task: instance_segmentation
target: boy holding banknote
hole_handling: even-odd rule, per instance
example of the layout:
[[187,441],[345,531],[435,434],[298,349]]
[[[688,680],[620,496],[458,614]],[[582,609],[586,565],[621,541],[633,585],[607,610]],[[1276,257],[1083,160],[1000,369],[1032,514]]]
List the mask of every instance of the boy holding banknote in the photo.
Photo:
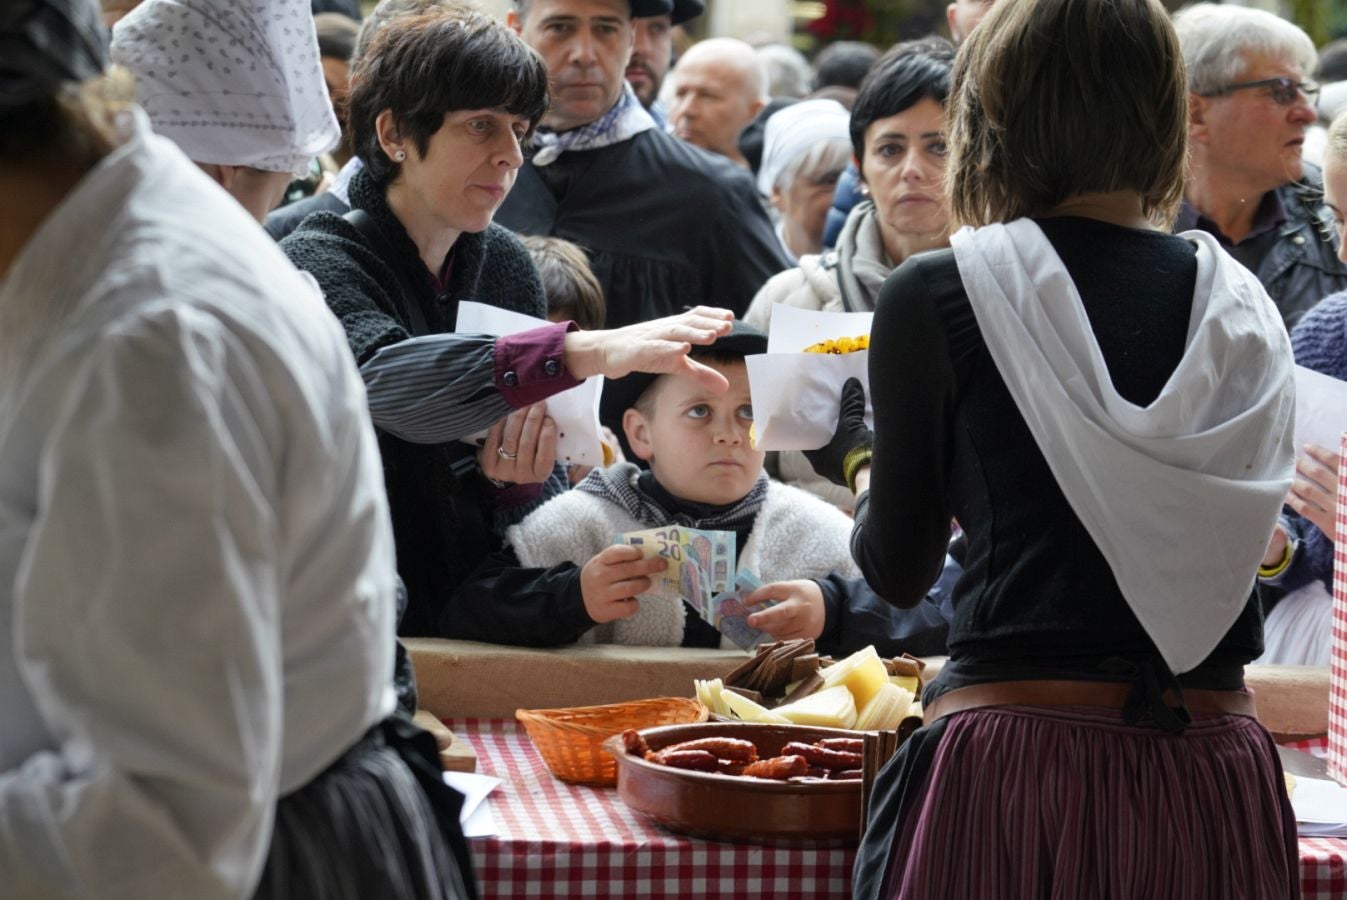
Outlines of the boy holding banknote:
[[[627,405],[622,424],[633,452],[650,466],[646,472],[629,462],[594,471],[571,491],[553,499],[506,532],[507,548],[484,565],[456,596],[446,632],[465,638],[535,646],[557,645],[576,641],[644,645],[717,647],[723,636],[685,602],[646,594],[670,564],[665,556],[646,558],[638,547],[614,543],[619,535],[669,526],[732,533],[737,570],[753,572],[765,584],[744,599],[750,605],[771,599],[776,605],[748,617],[748,624],[775,638],[815,638],[821,652],[845,653],[872,643],[882,652],[943,653],[948,617],[947,589],[912,610],[891,608],[861,580],[849,550],[851,519],[834,507],[797,488],[768,480],[762,469],[764,453],[750,446],[752,409],[744,355],[765,352],[767,336],[737,321],[732,331],[693,355],[725,376],[730,388],[719,394],[680,376],[629,376],[608,385]],[[686,558],[689,546],[670,528],[674,541],[673,558]],[[942,582],[951,585],[958,566],[951,562]]]

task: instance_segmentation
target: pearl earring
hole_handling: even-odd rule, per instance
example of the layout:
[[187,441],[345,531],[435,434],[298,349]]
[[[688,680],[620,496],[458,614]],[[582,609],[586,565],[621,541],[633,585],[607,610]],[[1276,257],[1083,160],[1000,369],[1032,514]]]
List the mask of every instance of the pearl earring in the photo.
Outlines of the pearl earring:
[[397,150],[394,155],[394,160],[400,163],[405,161],[406,157],[406,153],[402,150]]

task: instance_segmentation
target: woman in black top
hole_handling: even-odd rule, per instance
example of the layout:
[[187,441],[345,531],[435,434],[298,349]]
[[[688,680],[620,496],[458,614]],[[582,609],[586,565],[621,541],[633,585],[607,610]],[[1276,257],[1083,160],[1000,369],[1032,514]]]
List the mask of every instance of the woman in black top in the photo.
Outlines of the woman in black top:
[[855,872],[856,896],[1017,898],[1298,896],[1295,829],[1273,744],[1253,715],[1241,668],[1261,651],[1261,617],[1251,592],[1290,475],[1290,349],[1262,287],[1207,238],[1163,233],[1181,195],[1187,119],[1182,62],[1166,12],[1155,0],[1001,0],[956,61],[951,109],[951,209],[964,225],[951,247],[909,259],[884,285],[873,322],[871,367],[876,433],[864,433],[858,383],[847,386],[838,436],[813,459],[860,491],[852,549],[876,592],[901,606],[916,602],[936,577],[954,517],[967,533],[966,573],[955,591],[949,662],[924,696],[927,723],[880,774]]
[[[523,147],[548,106],[547,74],[544,62],[501,22],[462,7],[439,7],[392,17],[372,34],[352,73],[348,124],[364,167],[350,182],[351,213],[314,212],[280,244],[293,263],[313,275],[346,333],[366,385],[372,418],[379,434],[401,574],[409,601],[398,631],[406,635],[458,637],[449,626],[453,592],[481,560],[499,547],[501,531],[548,497],[568,487],[563,470],[555,466],[556,430],[542,402],[595,373],[617,378],[633,370],[691,372],[723,388],[724,378],[686,358],[688,343],[709,343],[729,326],[730,312],[706,309],[613,331],[579,332],[573,322],[551,324],[503,337],[454,333],[459,302],[470,300],[543,319],[547,307],[538,274],[518,238],[493,221],[523,162]],[[486,431],[481,447],[461,440]]]

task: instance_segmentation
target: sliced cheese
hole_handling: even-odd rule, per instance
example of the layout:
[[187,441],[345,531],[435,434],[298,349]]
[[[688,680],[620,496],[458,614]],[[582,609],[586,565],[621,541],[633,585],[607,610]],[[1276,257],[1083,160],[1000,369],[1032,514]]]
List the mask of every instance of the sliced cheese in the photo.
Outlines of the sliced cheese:
[[790,720],[733,691],[726,690],[719,695],[728,708],[729,712],[747,722],[781,724],[789,724]]
[[869,702],[882,685],[890,683],[888,672],[873,646],[869,645],[823,671],[824,685],[829,688],[839,685],[846,686],[851,692],[857,707],[862,708]]
[[870,701],[860,712],[857,718],[856,728],[863,730],[893,730],[898,726],[911,706],[914,696],[912,692],[891,683],[885,683],[875,694]]
[[793,703],[778,707],[772,712],[796,724],[849,729],[855,725],[857,717],[856,704],[851,691],[844,685],[838,685],[820,691]]
[[919,676],[899,675],[888,676],[890,682],[904,689],[916,694],[920,685]]

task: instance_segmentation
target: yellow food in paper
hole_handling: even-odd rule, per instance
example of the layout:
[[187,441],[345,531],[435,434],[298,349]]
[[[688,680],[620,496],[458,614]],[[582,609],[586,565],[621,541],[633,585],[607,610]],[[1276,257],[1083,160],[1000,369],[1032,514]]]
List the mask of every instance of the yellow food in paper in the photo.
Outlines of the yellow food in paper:
[[883,685],[890,684],[888,672],[872,644],[822,671],[825,687],[840,685],[847,687],[854,696],[855,703],[858,708],[863,708]]
[[773,712],[795,724],[848,729],[855,727],[857,717],[856,703],[851,692],[844,686],[838,685],[818,692],[793,703],[778,707]]
[[1293,795],[1297,782],[1296,777],[1289,773],[1284,772],[1285,783],[1288,797]]
[[806,347],[803,352],[810,353],[842,354],[868,350],[869,346],[869,334],[852,337],[845,337],[825,340]]

